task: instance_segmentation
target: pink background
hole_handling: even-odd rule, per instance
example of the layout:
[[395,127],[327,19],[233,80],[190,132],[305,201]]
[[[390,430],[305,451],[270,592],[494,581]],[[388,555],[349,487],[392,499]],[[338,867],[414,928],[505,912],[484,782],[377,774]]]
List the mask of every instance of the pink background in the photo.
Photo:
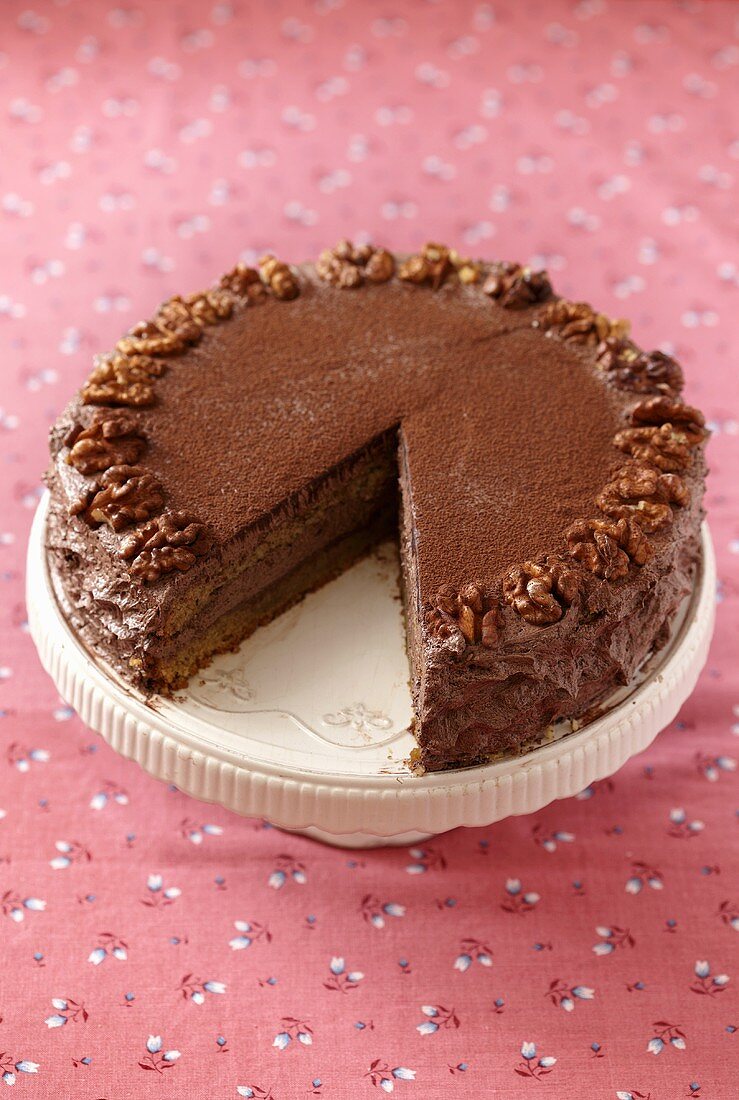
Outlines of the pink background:
[[[219,1096],[379,1096],[382,1076],[406,1097],[493,1096],[728,1098],[737,1096],[737,816],[733,760],[737,747],[737,381],[731,350],[738,326],[736,243],[730,236],[739,153],[735,106],[739,10],[732,4],[431,2],[107,3],[2,4],[0,218],[3,264],[0,280],[0,492],[0,718],[1,893],[0,1067],[28,1097]],[[441,837],[418,852],[391,850],[357,855],[331,850],[193,801],[120,760],[59,701],[24,629],[23,557],[51,420],[86,374],[91,356],[170,293],[200,288],[226,267],[272,246],[288,259],[311,257],[342,234],[363,234],[400,250],[437,238],[474,253],[545,263],[559,290],[632,317],[639,342],[674,351],[688,371],[688,397],[705,409],[714,430],[708,503],[721,576],[719,620],[709,664],[678,722],[609,782],[531,817]],[[252,924],[251,947],[234,951],[235,920]],[[345,957],[346,974],[331,982],[331,957]],[[147,1060],[147,1036],[162,1036],[162,1049]],[[272,1043],[292,1026],[293,1039],[282,1051]],[[204,982],[225,983],[225,992],[202,992]],[[710,977],[696,976],[696,960],[707,960]]]

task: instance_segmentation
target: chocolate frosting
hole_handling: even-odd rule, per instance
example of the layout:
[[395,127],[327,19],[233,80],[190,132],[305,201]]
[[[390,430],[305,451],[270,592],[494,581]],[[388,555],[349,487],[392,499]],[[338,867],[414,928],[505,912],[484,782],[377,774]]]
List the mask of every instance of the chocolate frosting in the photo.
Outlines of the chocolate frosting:
[[[548,627],[530,625],[502,602],[500,644],[492,650],[431,638],[421,624],[422,613],[441,586],[475,583],[496,593],[507,568],[563,550],[564,531],[577,519],[594,515],[597,496],[624,460],[612,440],[627,424],[638,395],[618,388],[594,363],[592,348],[552,338],[532,325],[544,307],[511,310],[489,300],[478,287],[449,280],[436,289],[399,282],[345,289],[326,284],[307,265],[300,270],[300,296],[287,302],[270,295],[237,306],[229,320],[205,329],[200,342],[168,360],[166,374],[156,382],[156,404],[136,410],[136,420],[149,445],[140,463],[162,482],[167,508],[198,517],[213,535],[209,551],[188,573],[173,573],[151,586],[133,583],[120,553],[121,536],[104,525],[95,529],[69,514],[69,504],[89,489],[90,479],[67,463],[69,428],[90,423],[94,411],[75,398],[52,430],[50,549],[70,612],[100,647],[126,665],[132,653],[144,654],[182,626],[177,609],[194,586],[207,590],[227,563],[253,551],[267,531],[299,512],[321,484],[339,492],[351,477],[351,461],[372,441],[397,432],[402,490],[401,541],[419,738],[425,767],[475,762],[502,748],[513,749],[557,715],[581,713],[620,682],[629,678],[689,586],[696,559],[703,467],[700,451],[686,478],[695,491],[667,529],[650,537],[656,552],[648,565],[613,583],[588,575],[562,620]],[[212,592],[209,618],[213,620],[229,600]]]

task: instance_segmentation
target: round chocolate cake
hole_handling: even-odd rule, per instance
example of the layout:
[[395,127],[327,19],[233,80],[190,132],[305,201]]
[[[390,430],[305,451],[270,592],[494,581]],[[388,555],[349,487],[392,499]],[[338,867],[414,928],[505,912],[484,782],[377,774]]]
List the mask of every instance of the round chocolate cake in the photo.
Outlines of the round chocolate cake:
[[344,569],[383,538],[398,531],[417,742],[413,767],[433,770],[481,763],[502,752],[517,752],[559,718],[584,719],[666,641],[674,612],[691,588],[698,558],[706,431],[701,413],[682,402],[679,364],[660,351],[644,352],[628,336],[628,324],[554,294],[546,274],[512,263],[480,263],[434,243],[409,258],[344,241],[313,264],[294,268],[268,255],[253,269],[239,264],[208,291],[170,299],[94,363],[92,374],[52,429],[47,551],[57,594],[68,618],[93,650],[146,691],[167,693],[180,688],[217,653],[234,647],[256,628]]

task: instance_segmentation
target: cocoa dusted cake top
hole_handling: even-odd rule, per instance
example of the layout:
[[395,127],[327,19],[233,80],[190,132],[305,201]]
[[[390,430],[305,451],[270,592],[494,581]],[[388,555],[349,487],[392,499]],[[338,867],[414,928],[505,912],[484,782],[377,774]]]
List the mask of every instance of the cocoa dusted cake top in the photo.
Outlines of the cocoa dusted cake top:
[[429,244],[417,255],[398,259],[386,250],[343,242],[310,265],[294,268],[268,255],[255,269],[238,264],[210,291],[165,301],[151,321],[136,325],[108,355],[98,357],[91,375],[54,430],[57,468],[72,514],[96,532],[102,553],[137,586],[136,605],[164,609],[176,596],[178,578],[255,523],[267,524],[281,502],[309,491],[311,484],[381,434],[397,430],[409,488],[419,595],[430,637],[493,646],[508,610],[531,627],[553,625],[592,579],[619,581],[650,559],[654,541],[668,536],[674,512],[689,501],[692,454],[705,437],[702,415],[680,401],[682,375],[676,361],[659,352],[645,353],[629,339],[627,323],[554,295],[547,275],[513,263],[486,264],[462,258],[442,245]]

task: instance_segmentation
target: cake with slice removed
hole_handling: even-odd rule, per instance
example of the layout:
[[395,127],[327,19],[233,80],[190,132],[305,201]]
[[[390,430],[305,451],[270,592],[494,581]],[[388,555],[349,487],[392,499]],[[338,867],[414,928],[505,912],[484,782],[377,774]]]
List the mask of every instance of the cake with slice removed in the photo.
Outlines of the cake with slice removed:
[[641,350],[629,337],[627,324],[554,294],[546,275],[515,264],[472,262],[437,244],[407,258],[344,241],[311,264],[292,267],[268,255],[254,269],[239,264],[208,291],[169,300],[94,362],[92,374],[52,428],[47,543],[51,574],[64,612],[92,649],[146,691],[168,693],[181,687],[212,658],[337,574],[388,534],[398,532],[417,746],[412,764],[419,771],[468,766],[521,749],[559,718],[581,719],[632,675],[668,634],[670,621],[692,584],[699,558],[706,431],[702,415],[681,400],[682,372],[671,356]]

